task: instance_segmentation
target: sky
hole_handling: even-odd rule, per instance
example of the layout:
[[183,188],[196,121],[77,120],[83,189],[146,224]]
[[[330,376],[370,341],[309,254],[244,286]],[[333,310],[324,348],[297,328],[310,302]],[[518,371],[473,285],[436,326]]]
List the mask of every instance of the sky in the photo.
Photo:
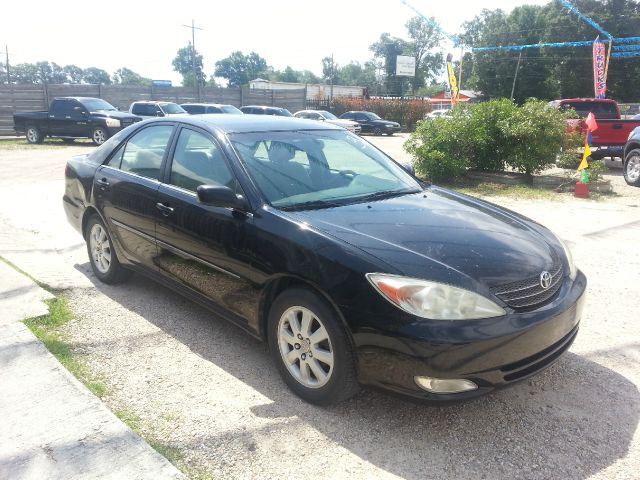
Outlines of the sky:
[[[4,62],[4,48],[8,45],[10,64],[47,60],[61,65],[74,64],[84,68],[92,66],[105,69],[111,74],[120,67],[127,67],[148,78],[172,80],[175,86],[180,84],[180,75],[173,71],[171,62],[179,48],[187,45],[191,38],[191,19],[204,30],[196,30],[195,47],[204,57],[204,69],[207,76],[213,73],[215,62],[238,50],[246,54],[255,51],[276,69],[283,69],[288,65],[297,70],[309,70],[321,75],[321,58],[333,54],[335,63],[343,65],[353,61],[366,62],[372,55],[368,48],[384,32],[406,39],[405,23],[416,14],[399,0],[322,0],[313,2],[305,0],[235,0],[181,1],[109,0],[98,3],[74,0],[30,0],[27,5],[12,1],[3,3],[0,19],[0,48]],[[446,32],[459,33],[463,23],[472,19],[483,9],[501,8],[506,11],[523,4],[545,5],[550,0],[460,0],[453,2],[426,0],[409,0],[410,4],[425,15],[435,17]],[[443,50],[451,50],[451,44],[443,42]]]

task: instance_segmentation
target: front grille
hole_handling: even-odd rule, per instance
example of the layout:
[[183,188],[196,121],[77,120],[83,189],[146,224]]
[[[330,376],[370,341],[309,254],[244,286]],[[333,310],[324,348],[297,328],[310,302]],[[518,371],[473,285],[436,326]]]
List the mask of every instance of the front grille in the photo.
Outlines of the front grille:
[[553,264],[549,272],[552,276],[550,285],[546,290],[541,286],[539,277],[531,277],[524,280],[511,283],[499,286],[492,289],[494,294],[512,308],[517,309],[530,309],[538,307],[547,302],[556,294],[562,285],[563,273],[563,269],[561,261],[555,256],[553,260]]

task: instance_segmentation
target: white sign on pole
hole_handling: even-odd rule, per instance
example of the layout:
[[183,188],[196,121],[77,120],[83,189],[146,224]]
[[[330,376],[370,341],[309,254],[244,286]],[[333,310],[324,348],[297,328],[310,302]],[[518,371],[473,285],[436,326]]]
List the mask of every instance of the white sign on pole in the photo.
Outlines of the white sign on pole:
[[396,76],[406,76],[411,77],[415,76],[415,58],[411,56],[397,56],[396,67]]

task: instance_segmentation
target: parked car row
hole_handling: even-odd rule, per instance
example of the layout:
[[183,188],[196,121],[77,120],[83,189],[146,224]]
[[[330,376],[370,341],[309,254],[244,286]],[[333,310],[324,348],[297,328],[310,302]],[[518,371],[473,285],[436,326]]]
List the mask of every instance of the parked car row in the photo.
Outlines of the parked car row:
[[359,111],[350,111],[343,114],[339,118],[325,110],[302,110],[293,115],[285,108],[271,106],[249,105],[238,108],[228,104],[196,103],[185,103],[181,105],[166,101],[135,101],[130,106],[128,112],[121,112],[115,107],[102,99],[85,97],[60,97],[53,100],[48,111],[32,112],[17,112],[14,116],[14,129],[18,135],[24,134],[30,144],[41,143],[46,136],[59,138],[68,143],[77,138],[89,138],[97,145],[102,145],[106,140],[125,127],[145,119],[183,115],[218,114],[244,114],[292,117],[321,121],[342,127],[356,134],[364,133],[392,135],[401,130],[400,124],[382,119],[373,112]]

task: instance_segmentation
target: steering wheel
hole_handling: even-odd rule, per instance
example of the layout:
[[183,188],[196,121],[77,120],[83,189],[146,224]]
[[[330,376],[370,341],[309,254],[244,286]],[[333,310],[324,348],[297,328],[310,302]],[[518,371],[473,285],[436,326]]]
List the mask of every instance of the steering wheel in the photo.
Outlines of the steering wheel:
[[351,177],[352,179],[358,175],[357,173],[352,170],[342,170],[338,172],[341,175],[347,177]]

